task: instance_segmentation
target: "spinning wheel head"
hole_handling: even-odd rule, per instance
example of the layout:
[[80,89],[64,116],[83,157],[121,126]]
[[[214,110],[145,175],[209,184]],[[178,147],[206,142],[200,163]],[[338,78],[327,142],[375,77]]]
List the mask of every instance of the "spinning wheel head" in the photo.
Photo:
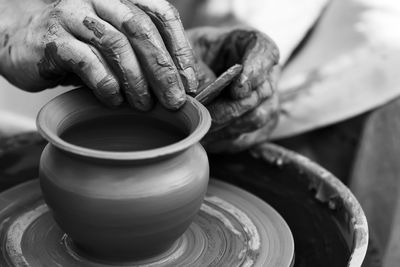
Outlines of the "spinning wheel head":
[[12,189],[2,194],[2,199],[6,199],[3,203],[0,218],[4,223],[1,232],[2,250],[5,256],[0,259],[0,266],[83,266],[97,267],[120,266],[256,266],[277,266],[288,267],[293,264],[294,246],[292,235],[287,225],[277,212],[267,204],[256,197],[238,188],[212,179],[205,200],[189,229],[166,251],[156,256],[138,261],[105,261],[92,255],[88,255],[73,243],[71,239],[64,233],[60,229],[54,221],[48,208],[43,202],[37,181],[27,183]]

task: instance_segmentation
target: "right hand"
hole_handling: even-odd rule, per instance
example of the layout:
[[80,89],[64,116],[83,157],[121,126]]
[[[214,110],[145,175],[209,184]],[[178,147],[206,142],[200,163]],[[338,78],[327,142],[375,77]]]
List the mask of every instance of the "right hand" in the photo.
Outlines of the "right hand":
[[127,0],[115,1],[93,0],[58,0],[48,5],[40,1],[40,8],[24,11],[24,18],[18,18],[17,27],[7,32],[0,60],[2,73],[10,82],[27,91],[38,91],[61,84],[76,84],[82,81],[90,88],[100,100],[111,106],[117,106],[125,99],[134,107],[140,110],[149,110],[153,103],[153,94],[168,109],[178,109],[185,101],[187,93],[195,93],[198,86],[193,53],[185,34],[176,9],[164,0]]

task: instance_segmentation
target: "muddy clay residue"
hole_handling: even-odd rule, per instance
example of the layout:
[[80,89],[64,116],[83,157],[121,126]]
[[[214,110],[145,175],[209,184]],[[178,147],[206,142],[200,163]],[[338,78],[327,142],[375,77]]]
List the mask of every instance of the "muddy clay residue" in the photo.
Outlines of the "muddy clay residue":
[[211,175],[219,179],[227,181],[240,187],[252,193],[261,198],[277,210],[286,221],[291,229],[295,243],[295,263],[294,267],[318,267],[323,266],[328,267],[347,266],[350,255],[350,248],[343,234],[338,226],[336,216],[340,217],[343,212],[339,209],[332,210],[324,203],[322,203],[314,198],[315,191],[309,190],[306,178],[302,179],[305,174],[290,172],[290,170],[283,171],[277,166],[273,166],[261,159],[255,159],[247,153],[242,153],[237,155],[223,156],[210,155],[210,161]]
[[[288,229],[278,214],[266,204],[244,191],[219,181],[211,180],[209,186],[209,190],[201,209],[188,229],[169,250],[155,256],[137,261],[121,261],[117,260],[109,261],[93,257],[80,248],[73,240],[60,229],[54,220],[49,209],[41,198],[39,185],[38,181],[29,182],[3,193],[6,200],[0,201],[0,218],[4,222],[0,227],[0,249],[3,253],[0,262],[0,266],[86,266],[101,267],[124,266],[151,266],[155,267],[178,266],[200,267],[205,266],[278,266],[289,267],[293,254],[293,242],[288,231],[283,236],[281,230]],[[290,244],[284,243],[291,239]]]

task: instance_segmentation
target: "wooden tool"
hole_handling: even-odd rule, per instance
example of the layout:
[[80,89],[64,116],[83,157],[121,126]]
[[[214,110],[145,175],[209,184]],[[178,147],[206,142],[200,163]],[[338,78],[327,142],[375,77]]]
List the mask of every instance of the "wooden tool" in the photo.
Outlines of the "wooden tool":
[[220,94],[224,88],[230,84],[241,72],[243,68],[241,64],[235,64],[226,71],[220,75],[217,79],[202,90],[195,96],[195,99],[199,101],[203,104],[206,105],[208,104]]

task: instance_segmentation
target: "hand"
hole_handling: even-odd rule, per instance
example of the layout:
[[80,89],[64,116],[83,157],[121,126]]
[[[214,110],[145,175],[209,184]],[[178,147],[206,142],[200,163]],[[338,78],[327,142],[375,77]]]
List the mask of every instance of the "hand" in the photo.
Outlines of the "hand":
[[[279,69],[277,64],[279,60],[279,52],[273,41],[267,36],[253,29],[225,29],[208,27],[194,29],[188,32],[188,36],[196,55],[205,63],[198,64],[199,74],[209,73],[207,65],[217,76],[235,63],[243,64],[243,69],[240,75],[227,89],[220,97],[207,106],[213,119],[213,126],[203,142],[209,152],[234,152],[245,149],[254,144],[266,140],[277,122],[278,100],[275,92]],[[200,88],[202,84],[200,79]]]
[[185,101],[187,93],[194,93],[198,86],[192,50],[187,39],[176,9],[164,0],[125,0],[115,1],[93,0],[61,0],[53,1],[31,0],[28,4],[24,1],[14,0],[0,0],[0,10],[8,5],[16,5],[13,1],[20,2],[20,6],[35,3],[34,8],[19,8],[18,20],[8,24],[13,26],[5,28],[0,25],[0,41],[3,35],[3,45],[0,49],[0,71],[8,80],[17,86],[28,91],[37,91],[63,84],[75,84],[82,81],[90,88],[100,100],[109,105],[114,106],[121,104],[124,98],[134,107],[140,110],[148,110],[153,106],[152,94],[168,109],[178,109]]

